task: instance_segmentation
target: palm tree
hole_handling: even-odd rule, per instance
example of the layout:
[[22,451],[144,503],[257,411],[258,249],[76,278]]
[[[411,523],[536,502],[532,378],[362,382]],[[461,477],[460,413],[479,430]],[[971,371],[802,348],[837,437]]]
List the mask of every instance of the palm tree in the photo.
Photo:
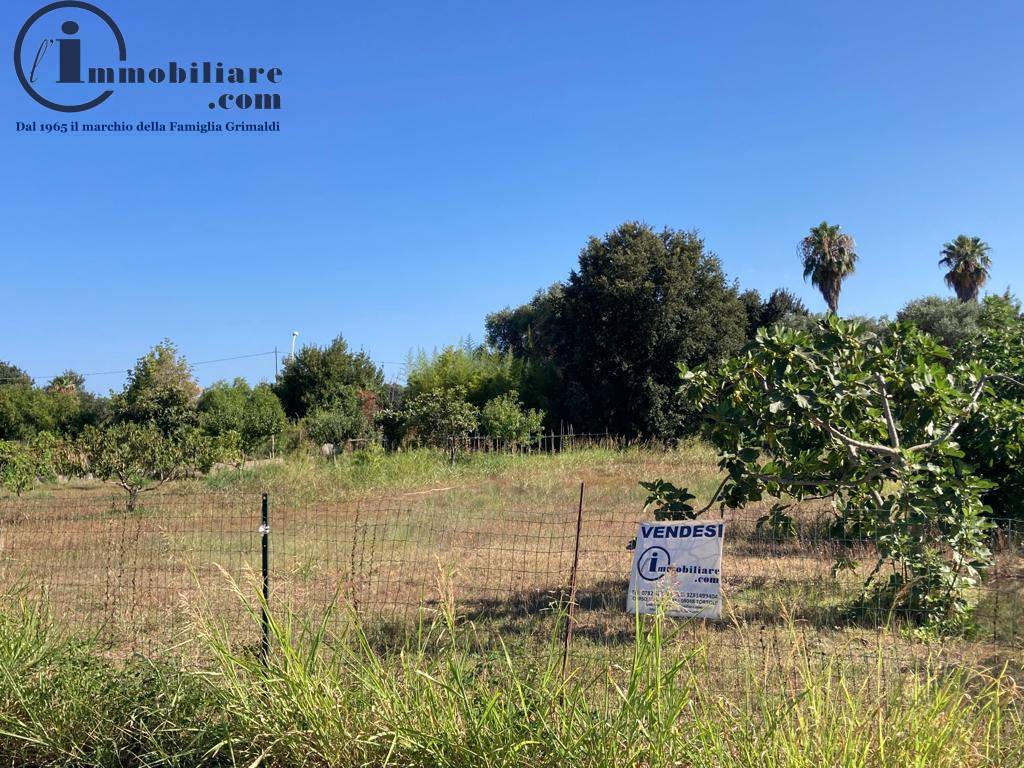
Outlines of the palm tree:
[[951,242],[945,244],[941,252],[943,258],[939,261],[939,265],[948,268],[945,278],[946,284],[953,289],[961,302],[976,301],[980,289],[988,279],[991,260],[988,255],[990,249],[989,245],[977,237],[959,235]]
[[800,251],[804,269],[803,273],[804,279],[810,278],[812,283],[819,289],[832,315],[837,313],[842,281],[854,272],[858,257],[852,236],[841,231],[841,227],[824,222],[810,229],[810,233],[801,241]]

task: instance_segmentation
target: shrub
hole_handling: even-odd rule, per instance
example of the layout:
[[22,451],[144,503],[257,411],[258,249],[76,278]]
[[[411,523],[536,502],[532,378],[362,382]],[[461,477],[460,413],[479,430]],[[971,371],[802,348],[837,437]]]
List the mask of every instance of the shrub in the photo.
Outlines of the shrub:
[[934,295],[910,301],[897,315],[897,321],[909,323],[934,337],[950,350],[954,350],[969,339],[977,335],[979,327],[980,306],[974,302],[962,302],[955,298],[941,298]]
[[[1020,519],[1024,514],[1021,501],[1024,497],[1024,321],[1018,304],[1009,297],[986,297],[979,314],[980,333],[964,343],[960,351],[961,357],[974,360],[1002,376],[992,380],[992,395],[965,426],[960,435],[961,447],[979,475],[993,486],[984,493],[983,498],[997,517]],[[972,302],[958,303],[963,307],[977,306]]]
[[307,415],[303,422],[308,438],[317,445],[329,444],[336,445],[343,443],[348,440],[359,438],[365,433],[366,423],[360,411],[338,406],[333,408],[316,408]]
[[251,391],[244,404],[240,433],[243,447],[249,453],[254,453],[269,440],[281,434],[285,427],[287,419],[279,400],[269,385],[262,383]]
[[405,406],[405,416],[410,429],[416,437],[428,445],[447,448],[453,463],[457,451],[465,442],[466,437],[477,427],[479,416],[478,409],[465,400],[465,390],[459,387],[447,389],[441,389],[424,393],[410,399]]
[[247,382],[241,378],[236,378],[231,384],[219,380],[203,391],[198,400],[197,406],[202,430],[211,436],[217,436],[229,431],[233,431],[240,434],[247,402],[252,391]]
[[481,412],[480,425],[485,433],[512,451],[529,444],[542,432],[543,412],[532,409],[524,409],[516,391],[514,390],[487,401]]

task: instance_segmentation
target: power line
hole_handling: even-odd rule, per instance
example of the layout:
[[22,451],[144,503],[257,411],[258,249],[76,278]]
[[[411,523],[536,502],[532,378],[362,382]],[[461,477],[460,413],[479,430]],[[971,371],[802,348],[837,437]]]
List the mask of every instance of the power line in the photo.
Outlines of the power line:
[[202,365],[221,362],[243,359],[267,356],[277,354],[273,350],[268,352],[256,353],[221,358],[191,363],[191,365]]
[[[188,365],[195,366],[275,355],[278,351],[271,351],[231,356],[194,362]],[[126,367],[115,370],[79,373],[84,378],[97,376],[122,375],[131,369]],[[34,381],[51,381],[63,375],[63,373],[50,376],[40,377],[28,376]],[[406,366],[407,362],[385,361],[378,361],[378,365],[389,365]],[[23,377],[9,376],[7,377],[0,377],[0,381],[20,381]]]
[[[265,352],[231,356],[220,358],[195,362],[189,364],[190,366],[203,365],[222,362],[266,356],[275,354],[274,351]],[[130,370],[129,366],[117,370],[94,372],[88,372],[77,374],[84,378],[88,377],[120,374],[124,374]],[[28,376],[33,380],[46,381],[51,381],[63,375],[63,373],[57,375],[41,377],[36,377]],[[22,377],[9,376],[7,377],[0,377],[0,381],[19,381]]]

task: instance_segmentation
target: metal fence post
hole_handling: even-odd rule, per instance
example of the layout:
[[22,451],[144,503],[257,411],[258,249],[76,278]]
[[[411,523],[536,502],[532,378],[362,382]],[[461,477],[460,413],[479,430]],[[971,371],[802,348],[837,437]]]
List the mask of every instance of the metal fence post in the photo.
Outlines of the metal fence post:
[[270,652],[269,587],[269,508],[268,493],[263,493],[262,497],[261,524],[259,530],[261,534],[261,548],[262,560],[261,564],[262,582],[261,625],[261,644],[260,653],[261,661],[266,665]]
[[581,533],[582,529],[584,497],[584,484],[581,481],[575,533],[574,554],[570,573],[569,592],[565,631],[563,640],[562,671],[563,681],[567,674],[570,650],[573,638],[575,618],[575,609]]

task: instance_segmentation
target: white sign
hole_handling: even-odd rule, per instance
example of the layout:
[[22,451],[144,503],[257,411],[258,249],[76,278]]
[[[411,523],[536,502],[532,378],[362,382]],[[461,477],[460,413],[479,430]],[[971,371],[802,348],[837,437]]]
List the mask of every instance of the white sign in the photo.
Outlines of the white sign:
[[667,616],[719,619],[721,615],[721,569],[725,523],[671,522],[641,523],[637,536],[627,598],[627,611],[631,613],[652,614],[660,607]]

